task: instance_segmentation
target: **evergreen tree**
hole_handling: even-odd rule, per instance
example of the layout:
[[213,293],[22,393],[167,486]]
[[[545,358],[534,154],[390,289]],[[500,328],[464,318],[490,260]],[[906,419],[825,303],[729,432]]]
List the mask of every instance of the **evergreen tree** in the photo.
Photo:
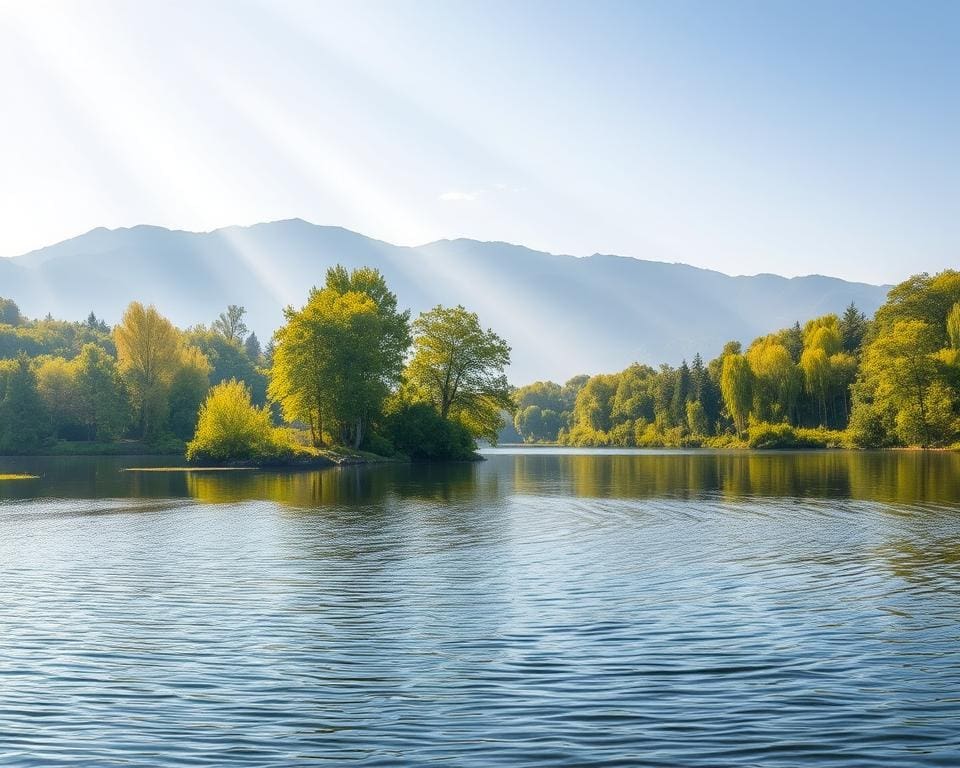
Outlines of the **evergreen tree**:
[[255,332],[251,332],[244,343],[244,348],[247,355],[250,360],[254,365],[259,365],[262,351],[260,342]]
[[851,302],[840,320],[839,327],[843,349],[848,353],[852,354],[858,351],[866,334],[868,326],[866,315],[862,312]]
[[8,376],[3,400],[0,404],[0,453],[28,453],[37,449],[50,434],[49,419],[38,391],[36,377],[30,367],[30,362],[26,355],[20,354],[17,359],[15,368]]

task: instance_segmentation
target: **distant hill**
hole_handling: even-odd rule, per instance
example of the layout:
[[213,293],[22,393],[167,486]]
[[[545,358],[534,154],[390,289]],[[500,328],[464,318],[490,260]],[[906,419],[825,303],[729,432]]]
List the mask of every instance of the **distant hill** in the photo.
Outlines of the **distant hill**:
[[620,370],[633,361],[675,364],[699,351],[706,358],[715,356],[730,338],[748,342],[757,335],[830,311],[839,312],[852,301],[869,315],[883,302],[888,288],[820,276],[785,278],[769,274],[735,277],[695,267],[600,254],[584,258],[550,254],[511,244],[463,239],[440,241],[417,247],[399,247],[340,228],[314,225],[297,219],[197,233],[147,226],[109,230],[102,228],[12,259],[0,259],[0,296],[14,297],[26,315],[82,319],[92,310],[112,324],[132,298],[154,304],[180,326],[211,321],[229,302],[246,306],[249,324],[265,341],[281,321],[284,304],[302,304],[310,287],[323,281],[325,268],[338,262],[350,267],[369,265],[381,269],[402,305],[416,313],[439,303],[466,305],[514,346],[511,379],[517,384],[544,377],[561,381],[574,374]]

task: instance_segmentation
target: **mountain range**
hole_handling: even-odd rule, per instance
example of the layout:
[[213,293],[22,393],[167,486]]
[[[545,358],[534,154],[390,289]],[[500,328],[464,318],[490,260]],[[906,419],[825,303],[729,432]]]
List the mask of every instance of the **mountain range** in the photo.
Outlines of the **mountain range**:
[[513,348],[512,381],[519,384],[546,378],[562,381],[575,374],[620,370],[633,361],[675,364],[699,351],[708,360],[731,338],[748,343],[756,336],[828,312],[840,312],[852,302],[869,315],[882,303],[889,288],[817,275],[789,278],[768,274],[733,276],[686,265],[599,254],[585,257],[552,254],[510,244],[463,239],[438,241],[417,247],[397,246],[337,227],[322,226],[295,219],[196,233],[145,225],[111,230],[102,228],[17,257],[0,259],[0,295],[15,299],[26,315],[82,319],[91,311],[113,324],[130,300],[152,303],[179,326],[210,322],[228,304],[241,304],[248,310],[247,323],[264,342],[281,323],[284,305],[302,305],[311,286],[323,283],[326,268],[339,262],[350,268],[366,265],[381,269],[402,305],[416,314],[437,304],[461,304],[478,313],[482,322],[508,340]]

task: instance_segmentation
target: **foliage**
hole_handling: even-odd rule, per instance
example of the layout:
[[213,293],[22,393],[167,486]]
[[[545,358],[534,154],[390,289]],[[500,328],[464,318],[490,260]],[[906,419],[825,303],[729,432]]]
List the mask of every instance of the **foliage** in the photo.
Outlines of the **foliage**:
[[476,315],[459,306],[452,308],[437,307],[420,315],[414,323],[414,352],[405,372],[409,397],[433,404],[442,418],[458,422],[474,436],[495,442],[501,425],[501,410],[514,411],[514,405],[504,371],[510,360],[510,346],[490,329],[483,330]]
[[536,443],[550,443],[558,441],[559,431],[569,429],[577,395],[590,377],[584,374],[570,379],[563,386],[550,381],[541,381],[516,389],[513,394],[515,409],[514,426],[525,442]]
[[131,302],[124,314],[120,323],[113,331],[118,355],[119,368],[129,391],[134,409],[138,415],[140,435],[148,437],[158,433],[161,421],[166,417],[167,403],[167,391],[177,370],[180,359],[180,343],[179,334],[172,324],[152,306],[146,308],[138,302]]
[[469,429],[454,419],[442,417],[429,402],[403,402],[394,407],[387,415],[384,422],[385,435],[395,449],[415,460],[464,460],[474,457],[475,443]]
[[276,457],[285,451],[276,437],[267,408],[259,408],[252,403],[250,390],[246,385],[235,380],[229,380],[213,387],[201,407],[194,438],[187,444],[186,455],[189,460],[212,460],[219,461]]
[[18,305],[11,299],[0,297],[0,324],[15,326],[19,325],[23,322],[23,318],[20,312]]
[[212,330],[228,342],[238,345],[242,344],[248,332],[248,328],[242,319],[246,311],[244,307],[236,305],[229,305],[226,311],[221,313],[211,326]]
[[114,358],[97,345],[87,343],[73,362],[76,382],[76,410],[78,423],[85,429],[89,440],[109,441],[118,438],[123,432],[130,419],[130,407],[125,386],[117,368]]
[[211,367],[206,357],[197,347],[186,346],[180,348],[180,358],[170,383],[169,397],[169,427],[174,436],[183,440],[188,440],[193,436],[200,408],[210,387],[209,375]]
[[322,445],[328,432],[337,442],[350,443],[355,449],[361,444],[365,427],[379,415],[387,395],[400,381],[404,354],[409,343],[408,314],[396,311],[396,299],[377,270],[363,269],[348,273],[340,267],[328,270],[326,287],[311,291],[306,305],[301,310],[285,309],[286,324],[276,333],[269,396],[281,404],[287,420],[309,423],[314,445]]
[[753,399],[753,376],[747,359],[742,354],[729,354],[724,357],[721,376],[721,390],[726,409],[732,420],[738,435],[742,435],[745,431],[750,410]]
[[3,398],[0,402],[0,453],[29,453],[37,450],[49,436],[49,418],[38,390],[36,376],[31,369],[29,359],[23,354],[16,361],[15,366],[6,374]]

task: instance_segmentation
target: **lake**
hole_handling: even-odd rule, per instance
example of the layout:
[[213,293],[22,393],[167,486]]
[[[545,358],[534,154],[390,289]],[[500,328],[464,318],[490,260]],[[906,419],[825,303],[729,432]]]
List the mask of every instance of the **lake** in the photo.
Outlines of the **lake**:
[[0,764],[89,766],[498,765],[744,766],[960,766],[960,454],[945,453],[576,451],[494,449],[478,464],[372,466],[307,472],[123,473],[124,467],[171,464],[164,458],[0,458],[0,471],[37,473],[36,480],[0,481]]

